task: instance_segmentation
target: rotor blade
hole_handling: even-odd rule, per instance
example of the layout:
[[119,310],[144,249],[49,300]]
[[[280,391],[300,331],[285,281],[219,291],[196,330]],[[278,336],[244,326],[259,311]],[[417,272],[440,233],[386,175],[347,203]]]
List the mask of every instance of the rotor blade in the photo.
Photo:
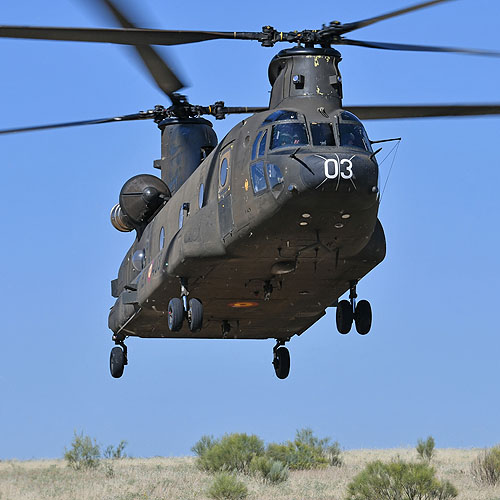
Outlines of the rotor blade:
[[88,120],[69,122],[54,124],[34,126],[27,127],[6,129],[0,130],[0,135],[24,132],[44,130],[51,129],[71,127],[77,126],[98,124],[115,122],[141,120],[148,119],[152,119],[156,116],[151,110],[146,112],[141,112],[133,114],[107,118]]
[[461,48],[418,45],[408,44],[363,41],[342,38],[338,41],[334,42],[334,44],[341,45],[349,45],[387,50],[406,51],[425,52],[454,53],[461,54],[487,56],[492,57],[500,57],[500,52],[485,50]]
[[127,45],[175,45],[193,43],[218,39],[241,39],[260,40],[261,34],[257,32],[218,32],[198,31],[164,30],[136,28],[121,29],[117,28],[112,29],[106,28],[78,28],[56,27],[10,26],[0,26],[0,38],[42,39],[49,40],[108,43]]
[[[160,89],[170,98],[173,103],[177,103],[178,99],[173,94],[185,86],[180,80],[164,59],[159,54],[155,49],[148,45],[135,45],[135,49],[146,68]],[[110,0],[99,0],[104,3],[115,18],[123,28],[138,28],[125,15],[122,11],[119,10],[115,3]]]
[[456,105],[400,105],[382,106],[345,106],[344,109],[348,110],[363,120],[380,119],[395,119],[414,118],[437,117],[477,116],[484,115],[500,115],[500,104],[478,104]]
[[422,2],[418,4],[394,11],[378,16],[355,22],[341,24],[336,30],[338,33],[343,34],[368,26],[383,20],[395,17],[441,3],[455,0],[432,0],[430,1]]

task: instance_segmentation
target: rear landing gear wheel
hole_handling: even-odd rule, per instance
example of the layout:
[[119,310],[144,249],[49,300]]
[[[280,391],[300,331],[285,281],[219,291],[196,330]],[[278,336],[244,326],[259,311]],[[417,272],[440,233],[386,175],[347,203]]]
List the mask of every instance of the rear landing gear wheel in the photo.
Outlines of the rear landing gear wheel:
[[351,329],[354,317],[353,312],[353,307],[351,303],[347,300],[343,300],[338,303],[337,307],[336,316],[336,323],[338,331],[342,334],[347,334]]
[[290,367],[290,355],[288,349],[283,346],[279,346],[274,352],[274,356],[273,365],[275,370],[276,376],[280,379],[285,379],[289,375]]
[[184,318],[184,309],[182,301],[180,298],[174,298],[169,301],[168,307],[168,326],[171,332],[175,332],[179,331],[182,327],[183,322]]
[[203,322],[203,306],[200,300],[194,298],[189,300],[188,321],[189,327],[191,332],[196,332],[201,330]]
[[370,331],[372,322],[372,312],[370,303],[366,300],[360,300],[357,304],[355,310],[354,316],[355,326],[358,333],[362,335],[366,335]]
[[124,351],[121,347],[116,346],[112,348],[110,355],[110,371],[113,378],[119,378],[123,375],[124,367],[126,363],[126,359]]

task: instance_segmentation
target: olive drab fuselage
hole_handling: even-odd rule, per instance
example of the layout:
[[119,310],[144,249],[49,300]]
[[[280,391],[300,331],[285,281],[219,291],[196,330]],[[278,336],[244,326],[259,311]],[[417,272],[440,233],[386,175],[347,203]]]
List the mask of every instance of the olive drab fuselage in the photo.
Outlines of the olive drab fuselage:
[[[249,117],[237,124],[219,144],[209,121],[199,118],[169,118],[158,124],[162,132],[162,158],[154,162],[170,192],[143,226],[137,228],[137,238],[127,254],[112,285],[112,291],[117,300],[110,313],[109,326],[118,337],[274,338],[285,339],[303,332],[324,315],[327,308],[336,304],[338,298],[383,260],[385,253],[384,233],[377,217],[379,204],[378,165],[363,127],[356,117],[342,108],[342,87],[338,64],[341,55],[333,49],[298,48],[281,51],[271,62],[269,72],[272,89],[269,110]],[[193,333],[186,324],[177,332],[170,331],[167,325],[168,300],[179,295],[180,279],[189,283],[189,295],[200,299],[204,307],[203,328]]]

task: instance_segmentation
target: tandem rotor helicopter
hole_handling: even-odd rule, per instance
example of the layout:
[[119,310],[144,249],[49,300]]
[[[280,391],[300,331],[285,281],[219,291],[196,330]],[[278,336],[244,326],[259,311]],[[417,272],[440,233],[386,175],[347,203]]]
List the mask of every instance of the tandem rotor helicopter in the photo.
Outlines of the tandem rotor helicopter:
[[[342,106],[342,80],[339,68],[341,54],[331,46],[347,45],[391,50],[441,52],[500,57],[500,52],[391,43],[367,42],[344,37],[349,33],[378,22],[451,0],[431,0],[358,22],[342,23],[336,21],[315,30],[281,32],[268,25],[258,32],[173,31],[141,28],[112,0],[99,0],[112,12],[121,29],[0,26],[0,37],[123,44],[134,46],[150,75],[172,103],[170,107],[158,106],[146,112],[108,118],[2,130],[2,134],[123,121],[154,120],[161,132],[161,158],[154,162],[161,175],[141,174],[127,180],[120,191],[119,202],[111,209],[111,222],[118,231],[136,233],[135,241],[126,254],[111,288],[116,301],[108,317],[114,345],[110,355],[111,376],[120,378],[128,361],[125,339],[131,335],[146,338],[194,338],[275,339],[272,362],[278,379],[288,377],[291,359],[285,344],[317,322],[329,307],[336,307],[336,322],[339,333],[346,334],[354,327],[363,336],[371,330],[372,314],[368,300],[357,300],[357,283],[385,258],[386,243],[378,214],[380,196],[376,141],[369,140],[361,120],[368,119],[488,115],[500,115],[500,104],[488,105]],[[268,48],[283,42],[293,44],[273,57],[269,65],[269,78],[272,88],[268,107],[228,107],[221,101],[208,106],[193,105],[179,92],[183,84],[153,46],[193,43],[217,39],[253,40]],[[220,119],[236,113],[252,115],[240,122],[219,142],[207,115]],[[347,291],[350,300],[338,300]]]

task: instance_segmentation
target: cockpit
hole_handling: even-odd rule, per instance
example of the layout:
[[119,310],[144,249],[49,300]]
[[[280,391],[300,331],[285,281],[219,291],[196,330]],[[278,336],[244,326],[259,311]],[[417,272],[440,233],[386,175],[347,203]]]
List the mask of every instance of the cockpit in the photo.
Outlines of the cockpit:
[[285,148],[305,146],[310,145],[332,147],[338,146],[364,150],[372,153],[371,145],[363,125],[355,115],[347,111],[340,111],[325,121],[311,122],[307,123],[303,114],[289,110],[277,110],[268,116],[262,124],[262,129],[257,136],[253,146],[252,157],[255,158],[258,149],[259,156],[264,154],[268,132],[270,136],[268,147],[270,151]]

